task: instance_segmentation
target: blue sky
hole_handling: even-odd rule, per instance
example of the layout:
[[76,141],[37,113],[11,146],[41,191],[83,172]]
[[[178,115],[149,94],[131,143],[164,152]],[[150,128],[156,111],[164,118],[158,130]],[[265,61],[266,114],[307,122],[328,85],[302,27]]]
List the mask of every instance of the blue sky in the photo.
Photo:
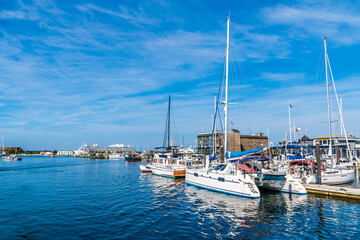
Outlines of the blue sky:
[[[224,56],[226,39],[226,17],[231,10],[231,28],[230,101],[237,103],[230,107],[230,122],[244,134],[251,134],[269,129],[271,141],[277,142],[283,139],[288,127],[287,102],[291,102],[293,109],[292,115],[296,125],[311,137],[327,133],[327,120],[323,54],[322,35],[328,35],[328,51],[339,95],[343,100],[344,120],[348,133],[360,136],[359,126],[360,72],[357,56],[360,49],[360,6],[354,1],[201,1],[59,1],[45,0],[23,1],[2,1],[0,7],[0,134],[4,137],[6,146],[20,146],[26,149],[75,149],[83,143],[106,145],[114,143],[130,144],[140,150],[162,145],[168,95],[172,94],[176,141],[179,145],[184,137],[185,145],[194,145],[197,133],[210,130],[213,105],[213,96],[217,91]],[[333,118],[337,119],[338,114],[334,111]],[[335,133],[339,124],[334,123]]]

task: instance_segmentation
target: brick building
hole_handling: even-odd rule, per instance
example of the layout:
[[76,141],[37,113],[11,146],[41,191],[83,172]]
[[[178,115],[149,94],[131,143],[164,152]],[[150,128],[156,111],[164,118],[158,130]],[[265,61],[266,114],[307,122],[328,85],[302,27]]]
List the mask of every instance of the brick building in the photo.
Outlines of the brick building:
[[[268,137],[262,133],[258,133],[253,135],[241,135],[239,130],[233,129],[228,134],[228,150],[233,151],[244,151],[252,149],[263,146],[266,147],[268,146]],[[198,152],[204,154],[208,154],[211,142],[211,137],[212,133],[202,133],[197,136],[198,146]],[[216,153],[223,153],[224,137],[222,132],[216,131],[216,146]],[[213,139],[213,147],[215,143]]]

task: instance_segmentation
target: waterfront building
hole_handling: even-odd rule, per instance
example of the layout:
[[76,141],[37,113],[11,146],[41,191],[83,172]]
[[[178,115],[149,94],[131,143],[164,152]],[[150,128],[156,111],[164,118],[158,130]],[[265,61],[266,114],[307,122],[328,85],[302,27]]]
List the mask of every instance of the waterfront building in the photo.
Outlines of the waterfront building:
[[74,155],[74,151],[70,150],[71,151],[57,151],[56,155],[61,156],[73,156]]
[[[244,151],[249,150],[263,146],[266,147],[268,146],[268,137],[263,134],[264,133],[259,133],[251,135],[241,135],[240,131],[236,129],[232,129],[230,133],[228,133],[228,150],[233,152],[238,151]],[[202,154],[208,154],[211,143],[212,133],[201,133],[197,136],[198,148],[198,152]],[[216,153],[223,153],[223,148],[224,142],[223,133],[220,131],[216,131],[214,134],[213,142],[212,143],[213,147],[216,146]],[[216,143],[214,140],[216,138]]]
[[74,151],[74,155],[75,157],[80,156],[87,156],[91,153],[98,153],[100,152],[109,154],[110,153],[122,153],[124,154],[135,153],[135,149],[133,147],[127,146],[125,148],[124,144],[116,144],[105,147],[101,147],[96,144],[95,144],[91,146],[87,144],[83,144],[78,150]]
[[[332,135],[332,146],[333,146],[332,150],[334,155],[336,154],[336,149],[338,148],[340,152],[340,158],[345,158],[347,155],[346,150],[347,152],[347,146],[346,139],[345,135]],[[328,154],[329,145],[330,143],[330,139],[329,135],[326,135],[322,136],[314,137],[313,142],[313,146],[316,146],[316,143],[319,143],[322,153],[323,154]],[[347,137],[350,148],[350,151],[355,155],[353,156],[359,157],[360,155],[360,138],[351,135]]]

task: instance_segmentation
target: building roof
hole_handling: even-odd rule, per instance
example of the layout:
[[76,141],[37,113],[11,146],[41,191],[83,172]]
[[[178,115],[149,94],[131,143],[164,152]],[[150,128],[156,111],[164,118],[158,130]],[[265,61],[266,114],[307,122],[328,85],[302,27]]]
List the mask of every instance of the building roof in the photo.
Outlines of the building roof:
[[[315,140],[329,140],[330,136],[329,138],[329,135],[324,135],[322,136],[314,137]],[[345,140],[345,135],[332,135],[332,138],[344,138]],[[360,138],[353,136],[348,136],[348,139],[353,139],[360,140]]]

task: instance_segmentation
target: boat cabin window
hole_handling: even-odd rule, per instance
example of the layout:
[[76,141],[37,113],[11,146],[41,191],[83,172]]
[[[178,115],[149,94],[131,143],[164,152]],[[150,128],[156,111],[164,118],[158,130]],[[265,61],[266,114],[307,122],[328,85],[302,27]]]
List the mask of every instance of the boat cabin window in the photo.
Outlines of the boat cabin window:
[[226,168],[226,164],[221,164],[217,166],[213,169],[217,171],[222,171]]
[[194,173],[194,176],[197,177],[198,177],[198,173]]
[[218,177],[218,181],[225,182],[225,178],[223,177]]

